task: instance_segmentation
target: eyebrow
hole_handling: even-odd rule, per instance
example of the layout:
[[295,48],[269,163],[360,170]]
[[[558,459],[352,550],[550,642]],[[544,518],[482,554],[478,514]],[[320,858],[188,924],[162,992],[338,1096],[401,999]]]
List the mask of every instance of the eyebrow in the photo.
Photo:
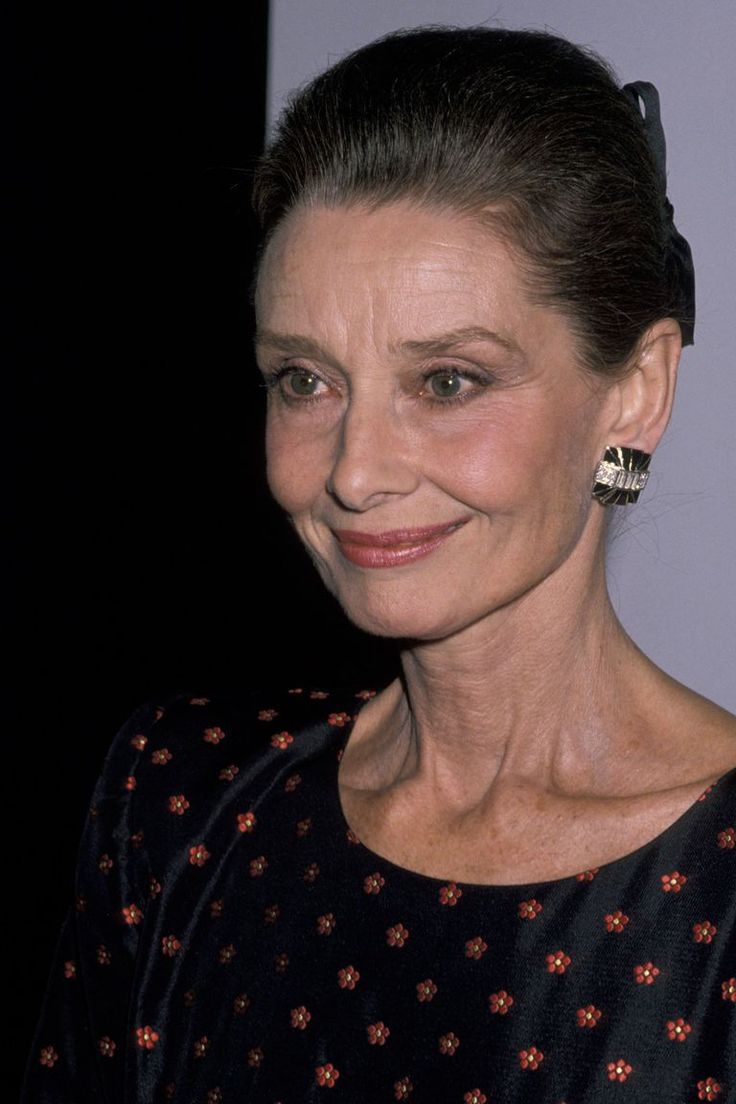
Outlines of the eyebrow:
[[[514,341],[482,326],[467,326],[423,339],[408,340],[389,344],[389,351],[393,356],[400,352],[409,352],[423,354],[439,354],[446,352],[459,345],[475,342],[491,342],[499,345],[507,351],[521,356],[521,349]],[[267,329],[261,329],[256,332],[254,339],[255,346],[273,348],[289,355],[303,354],[323,358],[327,355],[317,342],[305,336],[278,333]]]

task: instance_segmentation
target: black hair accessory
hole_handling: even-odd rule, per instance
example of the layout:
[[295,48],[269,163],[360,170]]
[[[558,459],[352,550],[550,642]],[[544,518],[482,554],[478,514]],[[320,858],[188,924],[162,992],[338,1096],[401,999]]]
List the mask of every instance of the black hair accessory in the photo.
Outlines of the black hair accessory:
[[[662,214],[668,234],[670,250],[678,262],[686,321],[680,321],[683,345],[694,344],[695,296],[695,284],[694,269],[690,245],[675,227],[673,206],[667,197],[666,166],[666,147],[663,127],[661,122],[659,93],[651,82],[637,81],[623,85],[622,91],[628,96],[642,121],[646,137],[655,161],[662,200]],[[644,103],[645,114],[641,114],[640,99]]]

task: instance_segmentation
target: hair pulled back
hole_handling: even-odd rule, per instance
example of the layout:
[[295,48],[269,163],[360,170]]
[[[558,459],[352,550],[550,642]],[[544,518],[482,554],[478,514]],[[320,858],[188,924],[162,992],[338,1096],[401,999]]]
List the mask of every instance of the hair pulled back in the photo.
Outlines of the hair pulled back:
[[534,300],[564,312],[578,340],[582,364],[595,372],[614,373],[628,363],[648,325],[671,316],[689,333],[693,312],[679,258],[671,246],[661,177],[639,113],[619,86],[609,65],[595,54],[558,37],[538,31],[430,26],[391,33],[353,52],[290,96],[273,140],[256,169],[251,200],[262,230],[261,254],[281,220],[296,206],[364,204],[370,209],[399,200],[476,217],[519,252]]

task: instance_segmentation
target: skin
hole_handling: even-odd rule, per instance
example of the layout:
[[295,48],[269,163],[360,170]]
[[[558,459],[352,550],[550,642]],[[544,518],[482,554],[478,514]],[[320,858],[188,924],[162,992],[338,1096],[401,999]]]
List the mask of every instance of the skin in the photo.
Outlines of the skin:
[[[680,327],[665,318],[646,331],[626,374],[605,380],[584,370],[570,325],[560,312],[532,303],[517,260],[504,243],[466,216],[394,203],[370,212],[358,206],[295,208],[280,225],[264,254],[256,296],[258,364],[269,387],[266,444],[268,485],[294,526],[323,581],[357,625],[374,634],[402,638],[402,675],[362,708],[340,764],[340,795],[346,818],[366,846],[396,863],[429,875],[485,884],[517,884],[566,876],[624,855],[662,831],[736,761],[736,718],[665,675],[641,653],[616,619],[606,588],[604,553],[606,510],[590,496],[594,469],[607,444],[627,445],[653,453],[670,417],[680,350]],[[372,532],[453,522],[469,520],[427,558],[398,566],[371,570],[351,563],[341,553],[333,528]],[[497,334],[431,350],[406,346],[473,326]],[[467,401],[448,403],[447,395],[469,394]]]

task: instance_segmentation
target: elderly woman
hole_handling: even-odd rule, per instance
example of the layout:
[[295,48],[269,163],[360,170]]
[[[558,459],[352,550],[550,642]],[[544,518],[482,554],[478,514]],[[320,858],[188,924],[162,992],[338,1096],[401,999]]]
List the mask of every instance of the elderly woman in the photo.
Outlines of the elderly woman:
[[733,716],[670,678],[643,655],[615,617],[606,588],[604,550],[608,519],[637,498],[670,415],[681,346],[693,339],[694,308],[689,248],[674,226],[664,187],[664,144],[652,85],[618,86],[605,62],[557,37],[535,32],[431,27],[391,35],[347,57],[294,97],[256,174],[254,196],[264,238],[254,283],[258,362],[267,392],[268,486],[293,524],[325,585],[361,629],[401,641],[401,673],[380,691],[358,685],[210,697],[187,692],[139,708],[117,735],[98,783],[80,854],[76,906],[65,925],[27,1072],[27,1101],[303,1102],[307,1101],[559,1102],[736,1100],[734,973],[736,734]]

